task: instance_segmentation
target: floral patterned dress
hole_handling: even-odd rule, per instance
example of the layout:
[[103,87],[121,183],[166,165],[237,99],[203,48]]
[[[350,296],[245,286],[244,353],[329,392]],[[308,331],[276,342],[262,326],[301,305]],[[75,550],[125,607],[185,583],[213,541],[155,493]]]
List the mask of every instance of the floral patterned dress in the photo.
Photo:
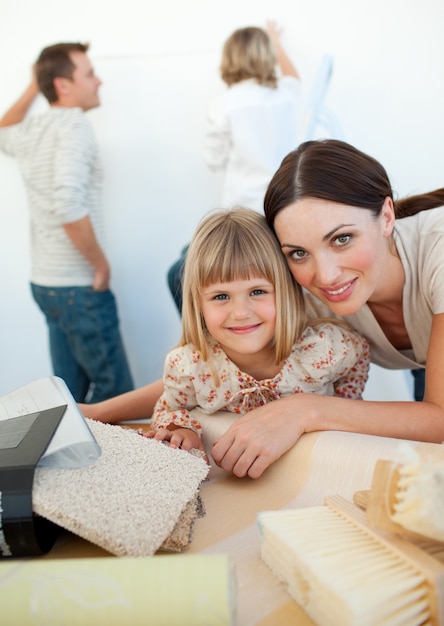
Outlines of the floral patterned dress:
[[290,356],[284,361],[281,371],[273,378],[259,381],[241,370],[227,357],[220,344],[212,341],[210,352],[211,364],[218,373],[220,384],[216,384],[209,361],[204,361],[200,353],[191,344],[171,350],[167,357],[164,370],[164,392],[154,408],[152,424],[154,429],[164,428],[171,424],[191,429],[201,435],[201,425],[191,411],[197,407],[208,415],[220,411],[230,411],[240,415],[274,400],[297,393],[313,393],[323,395],[337,395],[345,398],[360,399],[368,377],[370,358],[369,345],[364,338],[336,324],[325,323],[313,327],[307,327],[293,347]]

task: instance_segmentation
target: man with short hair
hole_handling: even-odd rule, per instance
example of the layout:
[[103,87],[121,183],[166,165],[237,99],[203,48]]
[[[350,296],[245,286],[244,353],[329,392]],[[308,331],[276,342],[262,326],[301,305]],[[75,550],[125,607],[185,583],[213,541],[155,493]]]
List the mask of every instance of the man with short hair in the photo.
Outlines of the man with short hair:
[[[100,105],[98,90],[101,84],[87,55],[88,45],[79,43],[59,43],[42,50],[33,68],[32,81],[25,91],[0,120],[0,150],[17,159],[27,192],[31,224],[31,288],[34,299],[47,319],[51,357],[54,373],[65,381],[77,402],[97,402],[131,390],[133,383],[120,333],[116,302],[110,288],[110,266],[102,247],[103,229],[102,206],[102,172],[95,137],[85,112]],[[50,105],[46,112],[32,116],[25,115],[40,90]]]

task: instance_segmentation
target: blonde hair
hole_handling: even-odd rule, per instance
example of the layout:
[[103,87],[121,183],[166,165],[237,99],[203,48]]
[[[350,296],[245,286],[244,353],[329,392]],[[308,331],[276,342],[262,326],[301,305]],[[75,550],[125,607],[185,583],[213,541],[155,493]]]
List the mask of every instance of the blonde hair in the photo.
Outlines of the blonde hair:
[[293,279],[276,238],[267,224],[264,216],[251,209],[237,207],[230,210],[216,210],[204,217],[194,234],[186,257],[183,287],[182,334],[180,345],[192,344],[201,353],[204,360],[208,361],[210,356],[208,347],[209,337],[201,310],[201,295],[204,288],[218,282],[231,282],[237,280],[248,280],[253,277],[264,278],[274,285],[276,302],[275,354],[276,365],[288,357],[294,344],[306,326],[305,306],[301,288]]
[[260,84],[275,88],[277,84],[277,76],[276,71],[277,59],[274,45],[267,33],[263,29],[256,27],[248,27],[235,30],[226,41],[223,47],[220,71],[223,80],[228,86],[253,77]]

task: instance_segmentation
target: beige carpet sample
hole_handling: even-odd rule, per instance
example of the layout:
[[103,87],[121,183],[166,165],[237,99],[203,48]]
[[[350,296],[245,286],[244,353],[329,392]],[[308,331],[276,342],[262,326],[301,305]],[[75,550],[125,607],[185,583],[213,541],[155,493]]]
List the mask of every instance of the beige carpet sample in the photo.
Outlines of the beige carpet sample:
[[88,419],[87,422],[102,451],[101,457],[95,464],[81,469],[62,469],[36,468],[33,489],[33,508],[34,512],[117,556],[150,556],[159,550],[184,551],[191,541],[193,525],[196,518],[203,515],[203,508],[200,499],[200,485],[208,474],[209,466],[201,457],[178,449],[173,449],[161,442],[143,437],[135,431],[118,426],[105,424]]

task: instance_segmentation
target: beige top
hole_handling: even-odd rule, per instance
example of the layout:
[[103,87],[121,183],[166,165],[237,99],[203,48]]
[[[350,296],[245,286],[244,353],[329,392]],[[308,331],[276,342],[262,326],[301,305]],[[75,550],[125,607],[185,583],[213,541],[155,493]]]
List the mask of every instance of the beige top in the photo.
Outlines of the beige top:
[[[444,213],[443,206],[435,209],[426,210],[414,216],[397,220],[394,231],[394,238],[399,256],[405,273],[405,283],[403,293],[403,311],[406,328],[412,344],[412,350],[399,351],[390,343],[380,327],[369,307],[365,305],[357,314],[344,318],[353,328],[367,338],[371,346],[371,360],[378,365],[390,369],[412,369],[425,365],[433,315],[444,312]],[[326,306],[309,294],[306,298],[310,317],[325,316],[332,316],[332,312]]]

